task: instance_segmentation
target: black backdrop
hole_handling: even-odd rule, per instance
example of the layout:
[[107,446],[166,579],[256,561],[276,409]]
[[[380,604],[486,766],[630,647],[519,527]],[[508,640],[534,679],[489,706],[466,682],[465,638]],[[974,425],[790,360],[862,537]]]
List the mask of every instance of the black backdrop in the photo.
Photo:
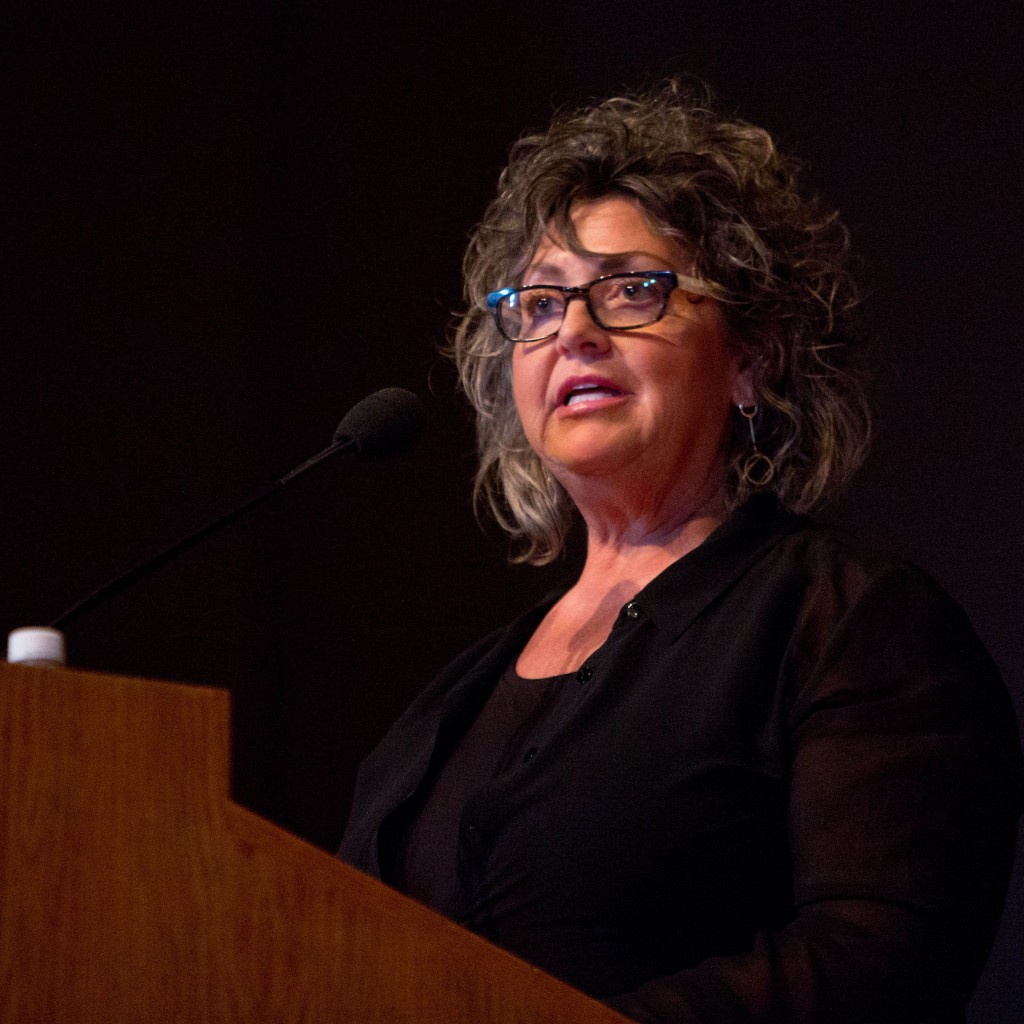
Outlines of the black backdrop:
[[[0,630],[50,620],[87,590],[288,470],[327,443],[341,414],[363,395],[388,384],[413,388],[429,405],[433,430],[417,451],[384,465],[336,465],[299,482],[277,501],[68,630],[72,665],[226,686],[234,693],[237,797],[317,844],[333,847],[343,826],[355,765],[418,688],[462,645],[511,616],[572,569],[510,569],[502,539],[476,526],[467,500],[473,465],[469,419],[437,348],[459,296],[459,259],[465,236],[491,193],[508,146],[523,128],[544,125],[554,106],[689,71],[703,77],[736,112],[771,128],[805,161],[808,180],[840,207],[872,272],[871,315],[879,345],[879,441],[857,485],[830,517],[921,562],[963,603],[1002,668],[1020,711],[1024,701],[1021,356],[1021,17],[1019,5],[980,2],[826,5],[804,1],[579,5],[438,2],[417,8],[388,2],[353,9],[321,0],[76,4],[8,7],[1,37],[3,293],[0,374]],[[1009,1024],[1023,1012],[1024,886],[1019,865],[1001,937],[971,1011],[974,1024]],[[387,303],[367,303],[368,281]]]

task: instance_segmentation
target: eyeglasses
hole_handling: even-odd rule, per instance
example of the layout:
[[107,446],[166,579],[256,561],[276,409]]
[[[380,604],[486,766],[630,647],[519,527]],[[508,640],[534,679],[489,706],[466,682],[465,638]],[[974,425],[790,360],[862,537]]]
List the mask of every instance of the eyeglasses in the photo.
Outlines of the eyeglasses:
[[[603,276],[583,286],[532,285],[519,288],[505,288],[487,295],[487,305],[494,313],[498,329],[511,342],[528,342],[544,340],[557,334],[563,323],[569,302],[576,298],[584,299],[593,322],[605,330],[629,330],[649,326],[664,316],[670,294],[679,284],[679,278],[673,271],[620,273]],[[700,301],[701,296],[695,296],[692,301]]]

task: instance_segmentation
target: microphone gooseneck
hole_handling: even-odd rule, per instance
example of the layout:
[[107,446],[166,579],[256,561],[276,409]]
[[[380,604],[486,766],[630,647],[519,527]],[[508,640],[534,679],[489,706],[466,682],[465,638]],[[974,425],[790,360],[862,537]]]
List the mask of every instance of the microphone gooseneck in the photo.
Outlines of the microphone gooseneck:
[[351,453],[361,460],[381,459],[404,451],[419,439],[425,427],[426,415],[420,400],[411,392],[398,388],[385,388],[361,400],[344,417],[335,432],[332,444],[230,512],[214,519],[138,565],[105,584],[65,611],[49,625],[54,629],[60,629],[81,616],[103,601],[121,592],[148,575],[182,552],[251,510],[292,480],[326,459],[341,453]]

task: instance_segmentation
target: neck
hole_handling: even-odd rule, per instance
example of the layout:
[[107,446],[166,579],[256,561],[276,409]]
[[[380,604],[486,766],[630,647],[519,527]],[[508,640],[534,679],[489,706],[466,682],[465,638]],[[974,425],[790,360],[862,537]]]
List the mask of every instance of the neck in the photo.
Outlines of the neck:
[[699,546],[726,518],[725,503],[721,485],[716,481],[714,486],[708,486],[689,496],[673,494],[654,500],[622,502],[622,491],[617,492],[617,500],[604,503],[592,502],[578,506],[587,526],[587,555],[579,583],[596,586],[628,582],[635,592],[670,564]]
[[[689,499],[678,488],[656,501],[650,488],[642,493],[640,487],[600,487],[592,478],[584,488],[567,487],[586,523],[588,532],[586,561],[579,579],[551,608],[518,658],[521,675],[541,677],[575,669],[606,640],[621,607],[672,563],[698,546],[726,517],[722,486],[710,487]],[[642,478],[634,477],[635,486]]]

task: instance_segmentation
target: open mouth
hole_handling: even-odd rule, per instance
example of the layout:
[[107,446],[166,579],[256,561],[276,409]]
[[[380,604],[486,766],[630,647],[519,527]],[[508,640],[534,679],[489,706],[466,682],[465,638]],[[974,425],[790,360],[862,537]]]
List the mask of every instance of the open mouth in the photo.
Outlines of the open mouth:
[[563,397],[561,405],[565,407],[583,403],[595,401],[607,398],[620,397],[624,392],[607,384],[581,384],[570,388]]

